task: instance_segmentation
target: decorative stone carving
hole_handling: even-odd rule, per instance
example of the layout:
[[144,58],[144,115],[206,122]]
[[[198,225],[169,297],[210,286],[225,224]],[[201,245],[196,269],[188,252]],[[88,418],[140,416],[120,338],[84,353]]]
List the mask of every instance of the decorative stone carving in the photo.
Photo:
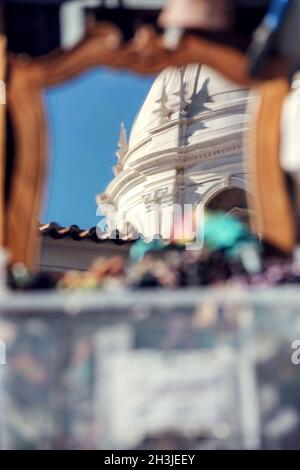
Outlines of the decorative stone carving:
[[225,188],[229,187],[231,183],[231,175],[227,175],[223,177],[222,182],[222,183],[224,187]]
[[171,189],[173,188],[168,187],[164,187],[156,190],[154,190],[142,196],[143,201],[147,210],[148,211],[149,211],[154,208],[158,205],[162,207],[167,205],[171,205],[174,204],[175,200],[175,191]]
[[128,150],[127,134],[124,122],[121,122],[120,128],[120,132],[118,146],[118,150],[116,151],[116,155],[119,163],[115,166],[113,168],[113,172],[115,176],[118,176],[121,172],[123,168],[122,162]]
[[109,199],[106,193],[105,192],[101,192],[103,193],[98,194],[96,198],[97,202],[100,206],[100,204],[108,203],[109,201]]
[[112,169],[114,176],[116,177],[122,172],[123,168],[121,164],[120,164],[113,166]]
[[120,129],[120,133],[118,145],[118,149],[116,153],[117,159],[118,157],[119,162],[123,162],[122,161],[128,150],[127,133],[124,122],[121,122]]
[[[243,191],[245,175],[242,161],[244,128],[247,124],[245,113],[248,97],[247,91],[224,79],[207,67],[191,64],[178,69],[169,68],[162,72],[155,81],[131,131],[130,142],[128,147],[125,128],[121,127],[120,139],[117,153],[118,163],[114,169],[115,177],[106,190],[117,210],[128,215],[127,219],[132,223],[138,217],[139,232],[144,230],[148,237],[152,227],[152,215],[159,204],[159,210],[179,204],[206,204],[215,194],[229,187],[239,187]],[[161,222],[167,231],[167,222],[163,215]]]

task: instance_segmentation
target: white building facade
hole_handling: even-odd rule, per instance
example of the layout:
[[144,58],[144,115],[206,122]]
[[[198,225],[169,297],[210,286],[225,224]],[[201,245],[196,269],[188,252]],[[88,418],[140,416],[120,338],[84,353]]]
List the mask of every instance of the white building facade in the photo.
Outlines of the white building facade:
[[172,217],[168,216],[174,207],[196,206],[233,212],[244,217],[247,213],[246,202],[246,194],[248,190],[247,175],[243,161],[244,132],[247,126],[247,115],[248,91],[228,81],[206,66],[192,64],[182,68],[168,68],[157,77],[138,115],[131,131],[129,142],[126,137],[126,129],[122,126],[117,156],[118,161],[114,169],[115,176],[104,192],[97,197],[99,208],[107,218],[109,231],[119,230],[123,234],[134,232],[150,238],[160,233],[165,239],[172,231]]

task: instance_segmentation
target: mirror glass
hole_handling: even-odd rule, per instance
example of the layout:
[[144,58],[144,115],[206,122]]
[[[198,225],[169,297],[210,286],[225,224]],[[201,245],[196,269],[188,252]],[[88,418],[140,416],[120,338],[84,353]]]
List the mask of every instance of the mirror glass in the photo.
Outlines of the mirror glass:
[[229,81],[208,67],[197,64],[190,64],[180,68],[168,67],[156,77],[141,77],[131,73],[97,69],[89,72],[63,85],[46,90],[44,95],[49,126],[50,173],[43,222],[56,222],[64,226],[75,224],[82,228],[99,227],[100,213],[105,216],[105,223],[109,233],[119,232],[125,235],[133,233],[152,238],[157,235],[170,240],[174,226],[174,215],[183,221],[186,210],[190,214],[196,207],[231,213],[248,223],[249,215],[247,207],[248,175],[244,163],[244,133],[247,126],[248,91]]
[[49,168],[47,185],[43,212],[41,218],[42,223],[56,222],[63,226],[76,225],[82,228],[89,228],[97,225],[99,218],[97,214],[96,195],[104,191],[107,185],[114,177],[112,167],[117,164],[116,153],[120,136],[121,123],[123,123],[128,137],[135,118],[147,95],[153,81],[153,77],[144,77],[128,72],[97,68],[58,86],[49,88],[44,91],[44,102],[48,126],[48,138]]

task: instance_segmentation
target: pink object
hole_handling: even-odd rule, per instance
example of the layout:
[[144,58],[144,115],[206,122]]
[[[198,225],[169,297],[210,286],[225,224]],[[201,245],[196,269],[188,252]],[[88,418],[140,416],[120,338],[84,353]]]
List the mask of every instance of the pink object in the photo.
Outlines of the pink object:
[[159,18],[159,23],[161,27],[168,28],[193,29],[205,29],[209,31],[223,31],[228,29],[231,23],[231,19],[230,2],[227,0],[168,0],[166,7],[162,12]]

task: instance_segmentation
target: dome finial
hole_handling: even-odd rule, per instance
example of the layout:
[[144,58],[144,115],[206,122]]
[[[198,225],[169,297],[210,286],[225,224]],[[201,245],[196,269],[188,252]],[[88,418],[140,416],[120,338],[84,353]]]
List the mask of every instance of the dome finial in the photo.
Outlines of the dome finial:
[[120,132],[118,145],[118,149],[116,153],[118,160],[120,163],[122,161],[128,150],[127,133],[126,128],[124,122],[121,122],[120,127]]
[[116,153],[117,159],[118,159],[118,163],[117,165],[113,167],[113,171],[116,177],[122,171],[123,167],[122,162],[128,150],[127,132],[126,129],[124,122],[121,122],[120,127],[120,132],[118,144],[118,149]]

